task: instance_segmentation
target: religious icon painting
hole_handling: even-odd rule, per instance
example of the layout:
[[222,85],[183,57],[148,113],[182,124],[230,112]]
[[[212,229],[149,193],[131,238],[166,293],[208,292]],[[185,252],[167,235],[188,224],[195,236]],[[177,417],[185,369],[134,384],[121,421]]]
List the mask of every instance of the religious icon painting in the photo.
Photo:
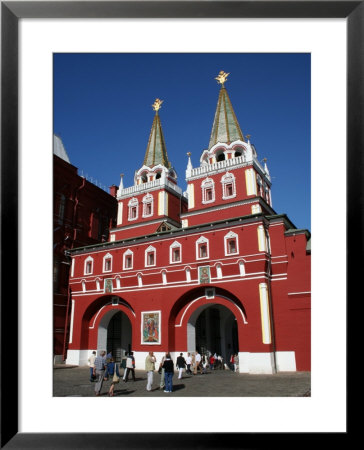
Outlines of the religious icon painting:
[[113,292],[113,288],[112,279],[105,279],[104,282],[104,292],[107,293],[111,293]]
[[202,284],[206,283],[210,283],[210,267],[208,266],[203,266],[198,268],[199,272],[199,283]]
[[148,312],[142,312],[142,334],[141,332],[142,338],[142,344],[161,344],[160,336],[161,316],[161,311],[150,311]]

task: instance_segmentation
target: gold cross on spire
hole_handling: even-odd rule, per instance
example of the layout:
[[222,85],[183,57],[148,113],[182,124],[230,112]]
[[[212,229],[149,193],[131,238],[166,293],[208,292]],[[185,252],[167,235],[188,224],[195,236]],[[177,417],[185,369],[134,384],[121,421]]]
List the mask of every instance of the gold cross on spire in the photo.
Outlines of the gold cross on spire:
[[152,107],[154,111],[158,111],[161,107],[161,105],[163,102],[163,100],[160,100],[158,97],[152,105]]
[[231,73],[225,73],[224,71],[220,71],[218,76],[216,77],[215,78],[220,85],[221,83],[222,87],[226,81],[228,76]]

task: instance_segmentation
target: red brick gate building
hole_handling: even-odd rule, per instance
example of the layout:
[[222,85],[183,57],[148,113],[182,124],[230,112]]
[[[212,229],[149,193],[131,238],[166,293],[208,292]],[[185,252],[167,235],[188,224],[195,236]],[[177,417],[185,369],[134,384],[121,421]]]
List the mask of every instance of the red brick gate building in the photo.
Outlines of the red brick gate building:
[[168,350],[175,356],[180,352],[219,353],[227,360],[232,353],[239,353],[239,371],[247,373],[272,373],[276,371],[310,371],[310,232],[296,228],[285,214],[277,214],[272,207],[271,179],[266,163],[260,164],[254,144],[242,133],[224,84],[227,76],[222,71],[217,78],[221,86],[208,148],[202,152],[199,166],[193,169],[189,155],[186,173],[187,191],[183,193],[177,182],[177,175],[168,158],[159,113],[161,102],[158,98],[154,104],[155,115],[143,163],[135,173],[133,186],[124,188],[122,178],[117,193],[118,209],[116,225],[110,229],[108,242],[72,249],[70,334],[68,346],[67,363],[85,365],[92,350],[107,349],[119,359],[128,351],[133,350],[137,368],[143,369],[146,353],[152,349],[159,359]]

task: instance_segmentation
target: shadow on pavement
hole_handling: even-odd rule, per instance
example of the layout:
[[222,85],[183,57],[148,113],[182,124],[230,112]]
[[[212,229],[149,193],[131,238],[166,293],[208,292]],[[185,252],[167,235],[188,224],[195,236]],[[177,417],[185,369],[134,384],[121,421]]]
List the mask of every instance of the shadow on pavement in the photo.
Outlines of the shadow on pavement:
[[176,391],[183,389],[185,389],[185,385],[183,384],[176,384],[178,385],[173,385],[173,392]]
[[[137,390],[126,390],[128,389],[120,390],[115,390],[114,388],[114,397],[119,396],[125,395],[129,395],[135,392]],[[105,395],[107,396],[108,396],[107,392]],[[105,394],[102,394],[100,395],[104,395]]]

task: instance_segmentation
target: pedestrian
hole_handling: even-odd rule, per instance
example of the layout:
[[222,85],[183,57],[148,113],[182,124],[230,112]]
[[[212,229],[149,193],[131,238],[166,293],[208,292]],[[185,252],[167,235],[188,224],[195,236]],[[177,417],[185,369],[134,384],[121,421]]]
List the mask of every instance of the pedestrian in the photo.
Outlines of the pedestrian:
[[210,358],[210,362],[209,360],[210,364],[211,370],[214,370],[215,363],[215,359],[214,355],[211,354]]
[[195,375],[195,370],[196,364],[195,353],[192,353],[191,358],[191,366],[193,371],[193,375]]
[[202,375],[201,359],[201,356],[197,350],[195,356],[195,361],[194,374],[197,374],[197,370],[198,372],[199,370]]
[[207,372],[207,370],[209,366],[208,361],[208,357],[204,355],[203,354],[201,363],[202,365],[202,373],[206,374]]
[[172,380],[174,372],[174,365],[173,361],[172,361],[169,353],[167,353],[163,365],[165,372],[165,388],[164,392],[172,392],[173,388]]
[[165,385],[165,370],[163,366],[163,364],[165,360],[165,355],[164,355],[161,360],[159,367],[158,372],[161,376],[160,377],[160,384],[159,388],[162,389],[164,389]]
[[190,375],[192,374],[191,369],[192,359],[190,354],[188,351],[186,359],[186,367],[187,365],[186,373]]
[[129,352],[126,362],[125,376],[123,378],[124,382],[126,382],[128,381],[129,373],[131,372],[133,379],[134,383],[136,381],[135,376],[135,359],[133,355],[133,352]]
[[112,357],[112,352],[110,351],[106,356],[106,363],[109,363],[111,361]]
[[119,383],[120,374],[118,368],[118,367],[113,357],[111,357],[109,362],[107,364],[105,373],[107,373],[107,378],[112,377],[111,380],[111,386],[110,386],[108,395],[110,396],[114,396],[114,390],[115,384]]
[[235,371],[234,363],[234,359],[235,355],[234,352],[232,355],[231,353],[230,362],[230,369],[234,371]]
[[93,351],[89,358],[88,359],[88,364],[90,368],[90,382],[94,382],[95,380],[94,371],[96,355],[96,351]]
[[183,358],[183,353],[179,353],[181,354],[177,357],[176,366],[179,372],[178,379],[182,379],[182,375],[183,371],[185,368],[186,362],[184,356]]
[[106,361],[105,354],[106,356],[106,351],[101,351],[99,355],[95,359],[94,365],[95,365],[94,369],[94,373],[96,377],[95,392],[95,396],[100,396],[101,391],[106,367]]
[[221,355],[218,355],[219,367],[220,370],[224,369],[223,363],[223,359]]
[[237,372],[239,367],[239,360],[238,353],[236,353],[234,357],[234,372]]
[[147,372],[147,384],[146,388],[147,392],[152,390],[153,378],[153,374],[155,369],[155,365],[156,359],[153,352],[151,351],[150,351],[147,356],[145,362],[145,369]]

